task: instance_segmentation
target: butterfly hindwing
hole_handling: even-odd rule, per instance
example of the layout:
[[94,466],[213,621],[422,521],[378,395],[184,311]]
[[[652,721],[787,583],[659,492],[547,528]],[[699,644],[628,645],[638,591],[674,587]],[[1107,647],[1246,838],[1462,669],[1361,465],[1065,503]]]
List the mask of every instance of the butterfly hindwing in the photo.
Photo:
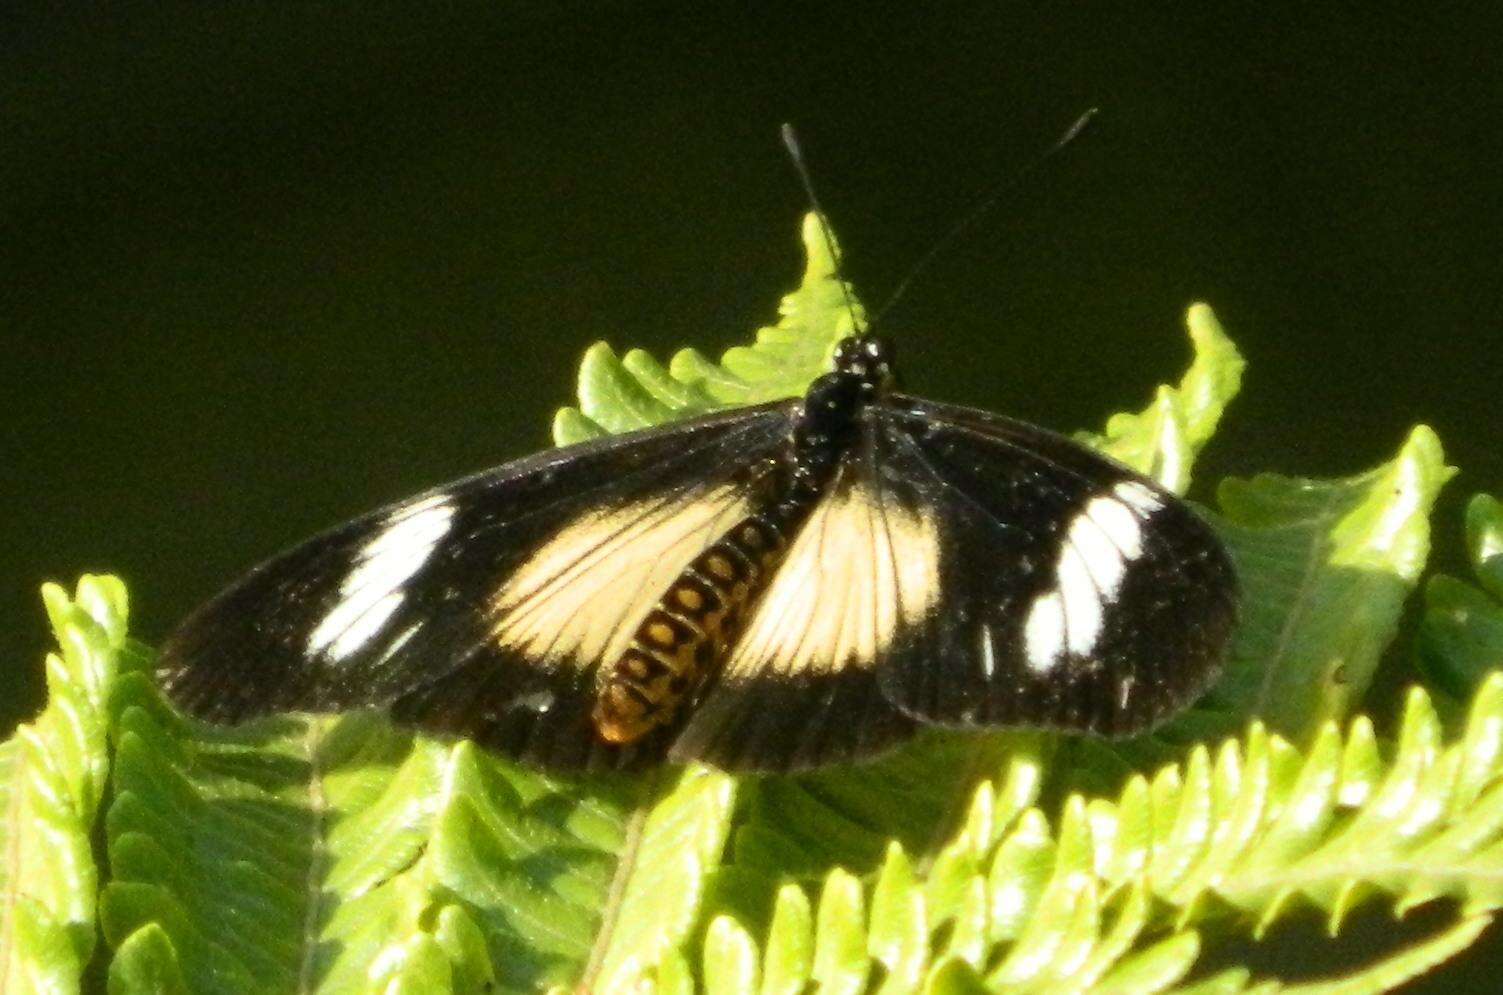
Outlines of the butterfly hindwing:
[[858,452],[851,452],[828,491],[804,523],[729,654],[717,681],[707,692],[671,751],[675,760],[701,760],[726,769],[786,771],[860,759],[890,747],[914,733],[915,722],[888,702],[876,680],[876,668],[894,639],[935,607],[937,562],[932,523],[919,512],[880,508],[877,488]]
[[668,731],[623,749],[600,743],[588,724],[600,667],[621,649],[666,583],[750,506],[787,435],[792,404],[780,402],[545,452],[368,515],[313,539],[264,564],[190,617],[164,648],[159,673],[171,696],[195,715],[233,722],[274,711],[388,707],[400,722],[466,736],[548,767],[617,766],[651,759],[665,749]]
[[939,548],[941,605],[895,641],[879,672],[884,691],[893,703],[920,721],[957,725],[1018,725],[1123,736],[1149,727],[1199,694],[1217,673],[1236,611],[1236,581],[1231,562],[1210,528],[1181,501],[1129,469],[1054,433],[987,413],[895,395],[872,407],[870,428],[887,502],[920,504],[934,520]]

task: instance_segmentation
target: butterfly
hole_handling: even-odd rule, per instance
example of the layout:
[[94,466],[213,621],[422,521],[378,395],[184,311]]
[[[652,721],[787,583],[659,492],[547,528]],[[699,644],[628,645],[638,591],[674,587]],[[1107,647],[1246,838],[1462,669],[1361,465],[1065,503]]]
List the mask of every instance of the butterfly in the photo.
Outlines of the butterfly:
[[1117,737],[1149,729],[1195,699],[1216,676],[1237,617],[1238,581],[1224,545],[1188,505],[1144,476],[1063,436],[998,415],[912,397],[897,390],[890,342],[866,331],[839,342],[830,369],[799,396],[538,453],[380,509],[309,540],[259,566],[192,614],[165,643],[157,672],[164,690],[187,712],[228,723],[276,712],[381,709],[406,727],[463,737],[546,770],[625,769],[697,760],[730,771],[784,772],[866,759],[902,743],[924,727],[1032,727]]

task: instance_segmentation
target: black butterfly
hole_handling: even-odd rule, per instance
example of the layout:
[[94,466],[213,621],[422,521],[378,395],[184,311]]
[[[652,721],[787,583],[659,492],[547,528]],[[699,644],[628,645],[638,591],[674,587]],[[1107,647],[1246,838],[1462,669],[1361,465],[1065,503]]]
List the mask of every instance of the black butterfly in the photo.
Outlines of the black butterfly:
[[887,342],[869,334],[839,343],[832,372],[817,379],[804,396],[539,453],[372,513],[310,540],[262,565],[189,617],[165,645],[158,673],[172,698],[195,715],[229,723],[277,711],[383,708],[404,725],[463,736],[548,769],[610,768],[697,760],[735,771],[784,771],[864,758],[901,742],[923,725],[1040,727],[1117,736],[1145,730],[1194,699],[1216,674],[1236,617],[1237,583],[1228,555],[1208,527],[1182,502],[1145,477],[1066,438],[1014,420],[896,393]]

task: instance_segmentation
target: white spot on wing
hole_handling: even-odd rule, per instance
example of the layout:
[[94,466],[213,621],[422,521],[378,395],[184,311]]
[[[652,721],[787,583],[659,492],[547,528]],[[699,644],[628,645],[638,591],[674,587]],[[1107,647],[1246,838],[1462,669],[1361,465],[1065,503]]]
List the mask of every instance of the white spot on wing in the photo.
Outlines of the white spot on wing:
[[1095,498],[1087,505],[1085,513],[1090,523],[1096,526],[1115,548],[1123,559],[1132,560],[1142,554],[1142,527],[1136,516],[1119,500],[1105,496]]
[[514,703],[515,707],[531,711],[538,714],[545,714],[550,711],[555,701],[555,695],[549,690],[537,690],[518,697]]
[[1114,494],[1144,517],[1154,513],[1163,507],[1163,501],[1150,487],[1138,481],[1123,481],[1114,486]]
[[1037,672],[1046,672],[1057,663],[1064,647],[1066,637],[1064,607],[1059,591],[1052,591],[1036,598],[1031,607],[1024,629],[1025,653],[1030,667]]
[[1057,570],[1058,590],[1063,599],[1063,608],[1066,625],[1066,646],[1072,654],[1086,654],[1092,649],[1102,628],[1105,594],[1099,591],[1080,549],[1068,540],[1062,550]]
[[1055,567],[1055,586],[1035,600],[1025,625],[1025,651],[1031,667],[1040,672],[1051,668],[1066,651],[1077,656],[1092,653],[1103,629],[1105,609],[1115,601],[1130,563],[1141,555],[1143,535],[1139,514],[1145,515],[1163,506],[1157,495],[1140,483],[1130,481],[1119,484],[1110,495],[1097,496],[1075,515],[1063,537]]
[[417,621],[407,626],[393,638],[389,639],[376,660],[376,665],[383,664],[395,656],[406,643],[422,629],[423,621]]
[[392,591],[378,597],[371,603],[359,595],[342,602],[327,616],[310,638],[310,650],[326,652],[332,660],[343,659],[359,649],[377,634],[400,605],[404,597],[401,591]]
[[343,659],[358,650],[378,634],[406,597],[400,588],[422,567],[451,526],[454,510],[444,495],[434,495],[392,512],[384,529],[367,542],[356,557],[356,564],[340,584],[340,599],[309,636],[306,644],[309,654],[325,654],[333,660]]
[[1066,558],[1074,555],[1080,559],[1103,599],[1110,600],[1125,571],[1125,553],[1093,516],[1095,506],[1105,500],[1130,519],[1131,515],[1123,506],[1111,499],[1097,498],[1073,520],[1067,532],[1058,570],[1063,577]]
[[992,678],[995,672],[995,651],[992,631],[988,624],[982,623],[978,630],[980,658],[983,677],[988,680]]

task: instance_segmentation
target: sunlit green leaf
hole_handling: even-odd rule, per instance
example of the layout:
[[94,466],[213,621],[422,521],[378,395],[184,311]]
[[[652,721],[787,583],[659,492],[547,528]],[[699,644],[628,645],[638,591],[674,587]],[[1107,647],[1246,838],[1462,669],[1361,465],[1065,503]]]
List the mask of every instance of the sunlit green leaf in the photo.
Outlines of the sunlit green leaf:
[[[1463,728],[1447,742],[1424,691],[1411,690],[1399,732],[1386,759],[1371,751],[1371,725],[1359,717],[1345,736],[1327,722],[1304,751],[1255,724],[1244,737],[1194,750],[1184,763],[1130,779],[1115,799],[1068,799],[1054,829],[1038,809],[1026,812],[995,840],[982,845],[973,878],[990,925],[959,954],[950,952],[958,918],[953,883],[931,888],[896,844],[878,872],[864,883],[837,869],[824,879],[815,926],[815,978],[831,990],[1139,993],[1165,990],[1187,978],[1205,942],[1195,925],[1212,921],[1220,934],[1231,924],[1254,933],[1302,908],[1322,909],[1333,933],[1356,902],[1383,900],[1398,914],[1439,897],[1453,899],[1461,913],[1454,926],[1411,948],[1390,952],[1331,981],[1293,987],[1234,969],[1175,990],[1185,992],[1386,991],[1459,950],[1477,936],[1503,898],[1503,767],[1499,764],[1503,679],[1500,673],[1480,687]],[[973,850],[982,818],[974,816],[937,850],[941,854]],[[954,864],[935,860],[927,875],[955,877]],[[931,897],[953,909],[948,916],[931,914]],[[927,965],[915,978],[909,965]]]
[[864,313],[849,287],[843,287],[836,275],[836,263],[815,216],[805,217],[801,234],[807,262],[800,287],[782,299],[776,324],[759,329],[753,345],[731,347],[716,364],[692,348],[678,352],[665,368],[642,350],[630,350],[620,359],[606,343],[597,343],[587,351],[579,373],[579,408],[562,408],[554,418],[554,439],[560,446],[605,434],[644,427],[730,405],[745,405],[801,394],[813,378],[826,371],[833,346],[856,328]]
[[49,703],[37,719],[20,727],[0,749],[0,974],[0,992],[75,992],[95,946],[98,872],[90,841],[109,771],[107,703],[124,646],[127,608],[125,587],[113,576],[84,576],[72,597],[54,583],[43,587],[43,598],[60,650],[45,658]]
[[762,973],[763,980],[762,995],[799,995],[812,972],[813,946],[813,918],[810,904],[802,889],[793,883],[782,887],[777,894],[775,909],[766,936],[766,949]]
[[1234,556],[1243,585],[1243,613],[1227,673],[1211,695],[1215,708],[1235,715],[1260,717],[1271,727],[1299,740],[1328,718],[1342,718],[1367,689],[1380,656],[1395,634],[1404,600],[1424,566],[1429,547],[1429,513],[1440,488],[1451,475],[1434,432],[1422,426],[1415,429],[1392,461],[1354,477],[1325,481],[1262,474],[1249,480],[1226,480],[1219,489],[1221,512],[1216,521]]
[[1141,412],[1114,414],[1108,421],[1103,436],[1084,433],[1077,437],[1160,482],[1167,489],[1182,494],[1188,489],[1194,458],[1212,437],[1224,411],[1239,390],[1245,363],[1231,339],[1227,336],[1209,306],[1197,303],[1188,310],[1186,321],[1195,359],[1177,386],[1159,385],[1152,402]]
[[[1223,485],[1216,521],[1245,581],[1243,619],[1226,682],[1155,736],[1113,746],[1032,733],[964,734],[934,730],[880,762],[787,777],[739,778],[696,767],[640,777],[553,778],[462,743],[407,735],[374,715],[281,718],[227,730],[185,721],[164,704],[139,664],[114,677],[124,637],[124,592],[115,581],[86,580],[74,601],[47,591],[63,654],[49,662],[49,710],[0,748],[5,932],[0,937],[3,989],[75,991],[92,951],[99,887],[88,837],[107,779],[113,788],[104,834],[110,873],[97,906],[109,964],[95,963],[112,992],[656,992],[660,993],[947,992],[1274,992],[1282,982],[1234,968],[1187,982],[1205,945],[1232,930],[1253,935],[1300,909],[1317,909],[1334,932],[1358,903],[1383,902],[1398,914],[1440,898],[1454,901],[1460,917],[1433,938],[1303,991],[1386,991],[1471,942],[1503,899],[1503,676],[1485,676],[1488,625],[1503,593],[1503,515],[1491,498],[1474,501],[1467,522],[1476,586],[1439,578],[1431,588],[1426,657],[1471,712],[1445,725],[1425,692],[1411,692],[1392,742],[1347,710],[1366,686],[1428,551],[1430,505],[1448,473],[1433,433],[1419,427],[1393,461],[1352,479],[1314,482],[1266,475]],[[579,405],[558,411],[554,436],[562,443],[802,392],[862,312],[837,279],[830,246],[808,218],[804,283],[783,300],[778,322],[715,363],[688,349],[664,365],[641,351],[591,347],[580,369]],[[1205,305],[1186,316],[1195,357],[1178,385],[1161,387],[1144,411],[1114,416],[1093,443],[1180,491],[1239,385],[1244,362]]]
[[1466,548],[1476,584],[1444,575],[1431,576],[1425,589],[1425,613],[1418,638],[1419,660],[1429,678],[1452,695],[1464,699],[1489,672],[1503,669],[1503,503],[1487,494],[1478,494],[1468,504],[1465,517]]
[[178,967],[175,950],[165,931],[158,925],[153,923],[139,929],[118,947],[109,969],[108,989],[111,995],[147,992],[157,995],[189,995],[190,991]]

